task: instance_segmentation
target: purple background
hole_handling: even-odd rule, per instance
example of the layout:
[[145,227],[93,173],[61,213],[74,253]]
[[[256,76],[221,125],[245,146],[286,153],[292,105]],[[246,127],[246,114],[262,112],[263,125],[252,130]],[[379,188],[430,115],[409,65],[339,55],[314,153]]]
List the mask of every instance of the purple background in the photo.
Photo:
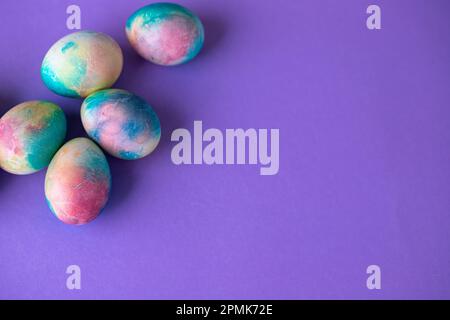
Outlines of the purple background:
[[[263,1],[249,0],[179,1],[198,13],[205,25],[207,41],[203,51],[194,62],[175,68],[158,67],[142,60],[130,49],[123,30],[127,16],[150,0],[106,0],[34,1],[2,0],[0,4],[0,113],[25,100],[47,99],[62,105],[70,121],[68,138],[84,135],[79,118],[80,101],[58,97],[45,88],[38,75],[41,61],[50,45],[67,33],[65,8],[71,3],[82,6],[82,28],[109,33],[119,41],[125,53],[125,69],[116,87],[130,90],[148,99],[162,119],[163,139],[156,153],[140,161],[127,162],[109,158],[113,176],[113,195],[103,214],[91,224],[79,228],[62,224],[51,214],[44,200],[44,171],[30,176],[14,176],[0,171],[0,298],[191,298],[296,298],[450,298],[450,61],[450,2],[446,0],[361,1],[305,0]],[[280,173],[275,176],[259,176],[259,166],[175,166],[170,160],[170,133],[181,126],[192,130],[194,120],[202,120],[205,128],[280,128]],[[374,2],[382,7],[382,31],[369,31],[365,24],[367,6]],[[72,263],[82,268],[82,291],[67,291],[65,268]],[[382,291],[366,289],[366,267],[373,263],[382,267]]]

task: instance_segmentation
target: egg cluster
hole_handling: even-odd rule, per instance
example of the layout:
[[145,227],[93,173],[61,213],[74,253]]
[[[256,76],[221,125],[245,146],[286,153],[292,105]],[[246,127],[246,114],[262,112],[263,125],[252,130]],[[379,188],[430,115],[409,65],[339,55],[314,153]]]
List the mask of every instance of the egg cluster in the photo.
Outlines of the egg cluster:
[[[80,31],[68,35],[59,40],[49,49],[42,62],[41,77],[45,85],[56,94],[72,98],[84,98],[80,113],[83,126],[89,138],[80,137],[64,143],[67,125],[63,110],[55,104],[47,101],[28,101],[15,106],[0,118],[0,167],[13,174],[22,175],[34,173],[48,166],[45,181],[45,196],[50,209],[58,219],[67,224],[79,225],[87,223],[95,219],[108,202],[112,179],[107,159],[102,150],[115,157],[127,160],[133,160],[145,157],[155,150],[161,138],[161,128],[159,118],[151,106],[142,98],[126,90],[110,89],[119,78],[123,67],[123,55],[119,44],[107,34],[90,31]],[[204,40],[204,29],[198,17],[186,8],[172,3],[155,3],[140,9],[130,16],[126,24],[126,33],[131,46],[144,58],[156,64],[167,66],[177,65],[193,59],[201,50]]]

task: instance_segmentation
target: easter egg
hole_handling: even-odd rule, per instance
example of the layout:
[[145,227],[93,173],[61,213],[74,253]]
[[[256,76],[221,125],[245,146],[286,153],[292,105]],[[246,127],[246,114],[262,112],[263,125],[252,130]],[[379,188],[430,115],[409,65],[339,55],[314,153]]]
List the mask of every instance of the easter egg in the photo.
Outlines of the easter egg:
[[129,160],[141,158],[151,153],[157,146],[160,140],[161,134],[160,122],[157,115],[149,104],[142,98],[125,90],[113,89],[107,89],[95,93],[86,98],[81,107],[81,117],[82,123],[88,135],[100,145],[105,151],[114,156],[122,159]]
[[126,25],[126,33],[129,41],[134,49],[145,59],[159,65],[170,66],[181,64],[191,60],[199,53],[203,46],[204,40],[204,28],[199,18],[193,13],[184,7],[171,3],[154,3],[140,9],[130,16]]
[[66,133],[66,118],[61,108],[54,104],[46,101],[30,101],[19,104],[8,111],[0,120],[0,167],[11,173],[21,175],[30,174],[38,171],[49,165],[52,158],[55,153],[64,141]]
[[106,34],[89,31],[81,31],[67,35],[55,43],[50,49],[45,56],[41,68],[41,76],[43,81],[48,88],[57,94],[71,98],[85,97],[95,91],[111,87],[117,80],[121,73],[123,65],[123,57],[121,49],[115,40]]
[[107,203],[111,187],[111,176],[109,166],[105,156],[99,147],[92,140],[85,138],[75,138],[61,147],[56,154],[50,164],[45,179],[45,194],[47,202],[54,215],[64,223],[78,225],[85,224],[96,218]]

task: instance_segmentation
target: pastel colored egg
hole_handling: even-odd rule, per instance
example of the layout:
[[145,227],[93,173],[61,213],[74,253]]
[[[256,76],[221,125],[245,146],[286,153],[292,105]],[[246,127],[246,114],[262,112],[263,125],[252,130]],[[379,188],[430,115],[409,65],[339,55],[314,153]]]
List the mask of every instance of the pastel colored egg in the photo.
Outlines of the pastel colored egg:
[[110,87],[116,82],[120,75],[123,67],[123,59],[122,50],[115,40],[106,34],[89,31],[81,31],[67,35],[55,43],[46,54],[41,67],[41,76],[46,86],[55,93],[63,96],[75,98],[81,97],[85,97],[96,91]]
[[161,130],[159,118],[152,108],[144,99],[125,90],[113,89],[107,89],[95,93],[86,98],[81,107],[81,119],[84,127],[89,136],[99,144],[105,151],[114,156],[122,159],[131,160],[141,158],[151,153],[157,146],[160,140],[161,134]]
[[38,171],[49,165],[52,158],[55,153],[64,141],[66,133],[66,118],[61,108],[54,104],[46,101],[30,101],[19,104],[8,111],[0,120],[0,167],[11,173],[21,175],[30,174]]
[[171,3],[154,3],[140,9],[130,16],[126,25],[126,31],[128,39],[134,49],[145,59],[159,65],[170,66],[181,64],[189,61],[195,57],[202,49],[204,41],[204,28],[199,18],[193,13],[184,7]]
[[86,138],[76,138],[63,145],[53,158],[48,169],[45,180],[45,193],[47,202],[54,215],[64,223],[78,225],[85,224],[96,218],[107,203],[109,197],[111,186],[111,176],[109,166],[105,156],[99,147],[93,142]]

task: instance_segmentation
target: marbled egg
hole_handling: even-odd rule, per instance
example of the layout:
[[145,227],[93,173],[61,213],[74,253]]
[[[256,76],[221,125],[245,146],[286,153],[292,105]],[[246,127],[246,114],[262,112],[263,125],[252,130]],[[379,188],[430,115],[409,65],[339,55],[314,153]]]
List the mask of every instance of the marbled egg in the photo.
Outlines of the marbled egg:
[[126,31],[129,41],[133,47],[143,58],[159,65],[170,66],[184,63],[192,59],[199,53],[203,46],[204,40],[204,28],[199,18],[193,13],[187,9],[179,5],[171,3],[154,3],[140,9],[130,16],[126,25]]
[[98,143],[105,150],[110,154],[119,158],[129,160],[141,158],[151,153],[157,146],[160,140],[161,130],[159,118],[150,105],[142,98],[124,90],[114,89],[107,89],[95,93],[86,98],[81,107],[81,119],[84,127],[89,136]]
[[80,31],[65,36],[54,44],[47,53],[43,61],[41,69],[41,76],[46,86],[55,93],[63,96],[75,98],[80,97],[85,97],[95,91],[111,87],[119,77],[121,73],[123,65],[123,57],[121,49],[115,40],[106,34],[89,31]]
[[87,223],[95,219],[107,203],[111,187],[111,176],[109,166],[105,156],[99,147],[93,142],[86,138],[76,138],[63,145],[53,158],[48,169],[45,180],[45,193],[48,205],[57,218],[65,223],[78,225]]
[[46,101],[30,101],[19,104],[8,111],[0,120],[0,166],[5,170],[11,173],[21,175],[30,174],[38,171],[49,165],[52,158],[65,139],[66,131],[66,118],[61,108],[54,104]]

